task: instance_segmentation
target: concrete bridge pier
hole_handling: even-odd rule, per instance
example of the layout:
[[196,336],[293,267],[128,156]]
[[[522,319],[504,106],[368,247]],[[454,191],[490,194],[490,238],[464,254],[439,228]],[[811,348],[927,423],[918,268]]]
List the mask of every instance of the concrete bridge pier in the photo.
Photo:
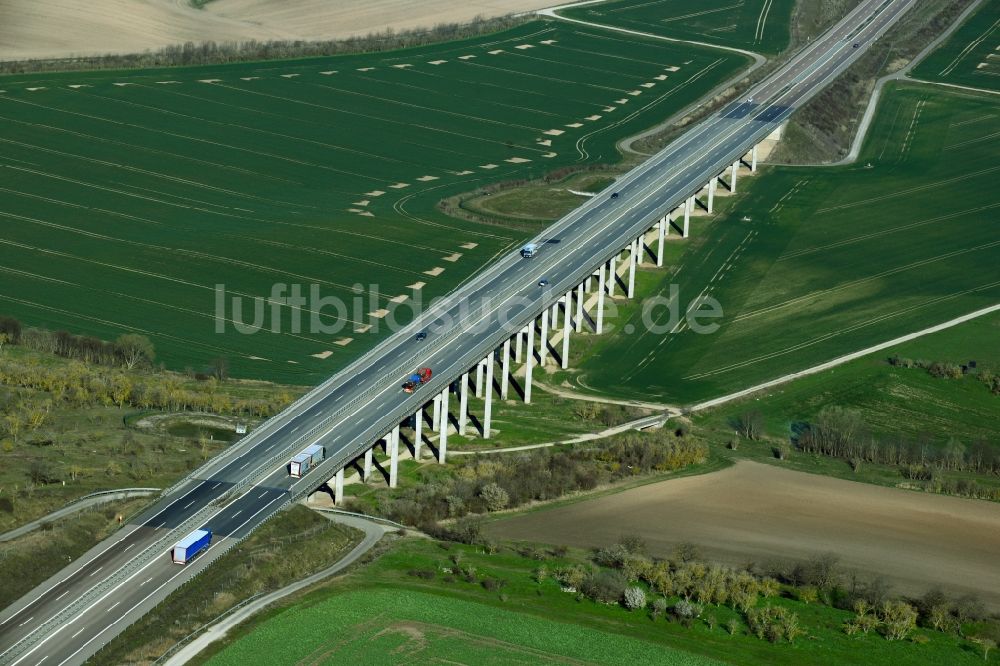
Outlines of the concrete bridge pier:
[[368,448],[364,454],[364,460],[362,476],[362,481],[366,483],[370,480],[373,464],[373,448]]
[[459,403],[458,426],[458,434],[464,436],[466,433],[466,425],[468,418],[468,394],[469,374],[467,370],[461,374],[460,378]]
[[419,462],[421,458],[423,434],[424,411],[424,407],[422,404],[416,411],[414,417],[414,445],[413,456],[415,461]]
[[515,337],[515,348],[514,359],[516,363],[522,362],[523,352],[523,337],[524,331],[522,330],[517,333]]
[[482,435],[484,439],[489,439],[491,430],[493,387],[493,378],[495,361],[494,354],[492,350],[486,360],[485,367],[486,382],[484,396],[485,400],[484,409],[484,418],[482,428]]
[[731,193],[735,194],[737,190],[737,174],[739,166],[739,159],[733,163],[731,167],[730,188],[729,188]]
[[[585,281],[579,284],[576,289],[576,310],[575,331],[578,333],[582,332],[585,288]],[[589,281],[589,276],[586,280]]]
[[534,320],[527,326],[526,335],[526,348],[525,375],[524,398],[525,404],[529,404],[531,400],[532,372],[535,359],[534,356]]
[[689,235],[690,217],[695,200],[695,196],[691,196],[684,202],[684,216],[682,234],[682,238],[687,238]]
[[630,256],[629,263],[629,271],[626,296],[630,299],[634,298],[635,286],[635,277],[641,244],[642,235],[633,240],[630,246],[629,251]]
[[[508,392],[510,371],[510,357],[511,339],[507,338],[503,343],[501,363],[501,392],[500,396],[502,400],[506,400],[508,396]],[[518,339],[521,335],[518,333]]]
[[482,391],[483,387],[482,383],[483,377],[484,364],[481,362],[476,365],[475,384],[475,397],[482,397]]
[[615,284],[617,280],[616,264],[620,254],[620,252],[612,256],[609,263],[609,273],[606,285],[608,296],[614,297]]
[[343,505],[344,473],[344,469],[342,468],[336,472],[334,479],[334,503],[337,505]]
[[596,315],[595,334],[601,334],[603,330],[603,314],[604,306],[605,284],[605,264],[602,263],[599,269],[599,283],[598,296],[596,308]]
[[669,215],[664,215],[658,221],[657,226],[658,240],[656,266],[663,267],[666,234],[668,233],[669,219]]
[[751,173],[755,173],[757,169],[758,151],[758,146],[756,143],[751,150],[751,163],[750,167],[751,169]]
[[389,488],[396,488],[398,479],[398,470],[400,430],[398,423],[389,433],[387,444],[389,449],[390,462],[389,473]]
[[545,365],[547,356],[548,338],[549,309],[547,308],[542,311],[541,318],[540,332],[539,351],[539,366],[541,367]]
[[707,212],[712,215],[714,208],[714,200],[719,178],[715,175],[709,182],[707,204]]
[[439,420],[438,462],[442,464],[446,462],[447,440],[449,426],[448,413],[448,402],[450,386],[445,386],[440,395],[441,413]]

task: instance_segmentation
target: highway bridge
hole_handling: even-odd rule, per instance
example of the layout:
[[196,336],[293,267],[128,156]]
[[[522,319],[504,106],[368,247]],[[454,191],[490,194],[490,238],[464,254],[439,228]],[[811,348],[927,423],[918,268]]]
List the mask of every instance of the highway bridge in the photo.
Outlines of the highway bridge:
[[[781,68],[725,108],[707,118],[603,192],[544,231],[535,241],[541,249],[531,260],[514,253],[489,266],[427,312],[168,491],[155,504],[110,537],[0,614],[0,664],[79,664],[261,524],[329,479],[337,501],[341,501],[345,467],[354,467],[366,479],[377,464],[392,487],[396,484],[401,439],[418,459],[428,450],[444,463],[450,429],[467,430],[470,372],[477,375],[475,391],[486,400],[480,434],[490,437],[492,399],[514,390],[530,402],[533,367],[554,359],[565,367],[571,335],[587,328],[602,333],[604,300],[618,289],[632,297],[636,265],[645,260],[662,265],[663,238],[673,229],[685,236],[696,206],[712,210],[717,188],[736,189],[739,173],[756,170],[756,146],[781,127],[786,118],[852,63],[917,0],[865,0],[834,27],[801,49]],[[168,551],[183,535],[204,526],[216,535],[209,550],[189,565],[173,565]],[[326,447],[326,461],[299,480],[288,475],[289,457],[315,442]],[[422,365],[434,369],[433,379],[410,395],[400,389],[406,376]],[[388,459],[378,464],[375,453],[377,445]]]

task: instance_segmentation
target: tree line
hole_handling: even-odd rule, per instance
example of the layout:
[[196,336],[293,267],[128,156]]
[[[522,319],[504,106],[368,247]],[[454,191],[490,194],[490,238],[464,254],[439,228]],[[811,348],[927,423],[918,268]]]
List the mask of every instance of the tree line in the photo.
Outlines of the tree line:
[[0,74],[15,74],[49,72],[134,69],[191,66],[380,52],[469,38],[511,28],[531,20],[530,16],[506,16],[487,18],[479,16],[467,23],[440,23],[428,29],[418,28],[396,31],[390,28],[383,32],[373,32],[363,36],[354,36],[344,39],[316,40],[252,40],[222,42],[208,41],[199,43],[187,42],[137,54],[111,54],[96,56],[53,59],[31,59],[0,62]]
[[[675,470],[705,461],[708,448],[702,443],[666,430],[623,434],[592,446],[567,449],[541,449],[512,455],[463,457],[452,464],[453,473],[444,479],[432,472],[413,487],[379,493],[375,512],[392,520],[464,542],[473,542],[480,537],[474,522],[461,521],[441,525],[441,521],[513,508],[534,501],[550,500],[575,492],[591,490],[600,485],[651,472]],[[371,510],[367,505],[358,509],[364,511]]]
[[798,425],[794,443],[801,451],[844,459],[857,471],[865,462],[897,466],[905,477],[917,481],[925,482],[926,489],[1000,501],[1000,488],[981,486],[971,479],[944,480],[941,472],[954,471],[991,475],[1000,474],[1000,452],[986,440],[978,440],[967,445],[951,437],[944,445],[936,445],[926,439],[880,438],[871,433],[860,411],[836,406],[826,406],[813,420]]

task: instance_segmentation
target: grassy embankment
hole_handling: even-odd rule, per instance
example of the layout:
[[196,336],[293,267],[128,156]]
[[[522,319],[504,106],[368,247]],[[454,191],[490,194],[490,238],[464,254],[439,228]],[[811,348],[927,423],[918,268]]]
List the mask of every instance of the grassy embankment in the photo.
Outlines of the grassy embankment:
[[193,631],[244,600],[273,591],[335,564],[360,541],[361,532],[337,524],[303,507],[295,506],[263,526],[192,581],[172,594],[152,611],[123,632],[90,660],[96,664],[148,663],[157,658]]
[[[820,603],[797,601],[797,589],[784,586],[780,597],[757,601],[759,606],[780,606],[797,615],[804,633],[790,644],[783,640],[773,645],[748,633],[741,614],[724,605],[706,604],[700,618],[689,622],[653,614],[651,609],[628,611],[617,604],[597,603],[562,590],[552,574],[578,565],[589,566],[587,553],[562,549],[524,548],[517,552],[505,547],[490,555],[477,547],[407,540],[355,575],[314,592],[290,608],[278,608],[255,618],[213,651],[209,664],[232,664],[266,655],[274,663],[297,663],[304,659],[317,660],[362,658],[369,662],[397,661],[402,653],[413,663],[431,663],[443,659],[460,661],[481,660],[488,654],[498,663],[551,663],[574,659],[599,663],[673,663],[816,664],[870,663],[875,664],[983,664],[977,645],[952,634],[917,628],[906,640],[888,641],[876,632],[848,637],[841,626],[855,614]],[[988,635],[992,625],[966,624],[966,635]],[[671,596],[668,607],[679,599]]]
[[[454,219],[438,208],[440,200],[498,181],[536,178],[552,171],[618,161],[616,141],[651,125],[697,99],[746,64],[745,57],[617,35],[598,30],[536,20],[498,34],[389,52],[307,59],[122,72],[11,75],[2,79],[0,122],[4,129],[0,205],[6,261],[0,310],[27,323],[114,339],[125,330],[149,335],[168,368],[203,367],[213,358],[228,356],[232,374],[308,385],[326,377],[388,333],[391,318],[407,322],[419,297],[424,303],[447,292],[542,224],[499,227]],[[267,299],[280,283],[318,286],[320,296],[341,298],[344,310],[312,301],[303,308],[261,303],[262,332],[244,336],[229,322],[223,335],[216,333],[216,284],[224,284],[230,297],[243,297],[242,322],[254,322],[254,297]],[[237,319],[231,299],[225,299],[225,318]],[[336,330],[318,333],[312,319]],[[273,311],[281,330],[271,333]]]

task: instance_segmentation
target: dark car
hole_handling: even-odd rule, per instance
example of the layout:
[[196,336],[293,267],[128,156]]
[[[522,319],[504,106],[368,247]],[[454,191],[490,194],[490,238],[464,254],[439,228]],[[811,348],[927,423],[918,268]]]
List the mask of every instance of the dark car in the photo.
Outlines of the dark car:
[[860,43],[854,43],[852,47],[856,49],[860,47]]
[[545,287],[549,285],[549,281],[545,278],[542,278],[537,284],[541,287]]
[[615,199],[619,198],[619,193],[617,192],[613,192],[610,197],[611,199]]
[[415,339],[417,342],[422,341],[426,339],[427,338],[427,334],[425,331],[421,331],[416,334]]

